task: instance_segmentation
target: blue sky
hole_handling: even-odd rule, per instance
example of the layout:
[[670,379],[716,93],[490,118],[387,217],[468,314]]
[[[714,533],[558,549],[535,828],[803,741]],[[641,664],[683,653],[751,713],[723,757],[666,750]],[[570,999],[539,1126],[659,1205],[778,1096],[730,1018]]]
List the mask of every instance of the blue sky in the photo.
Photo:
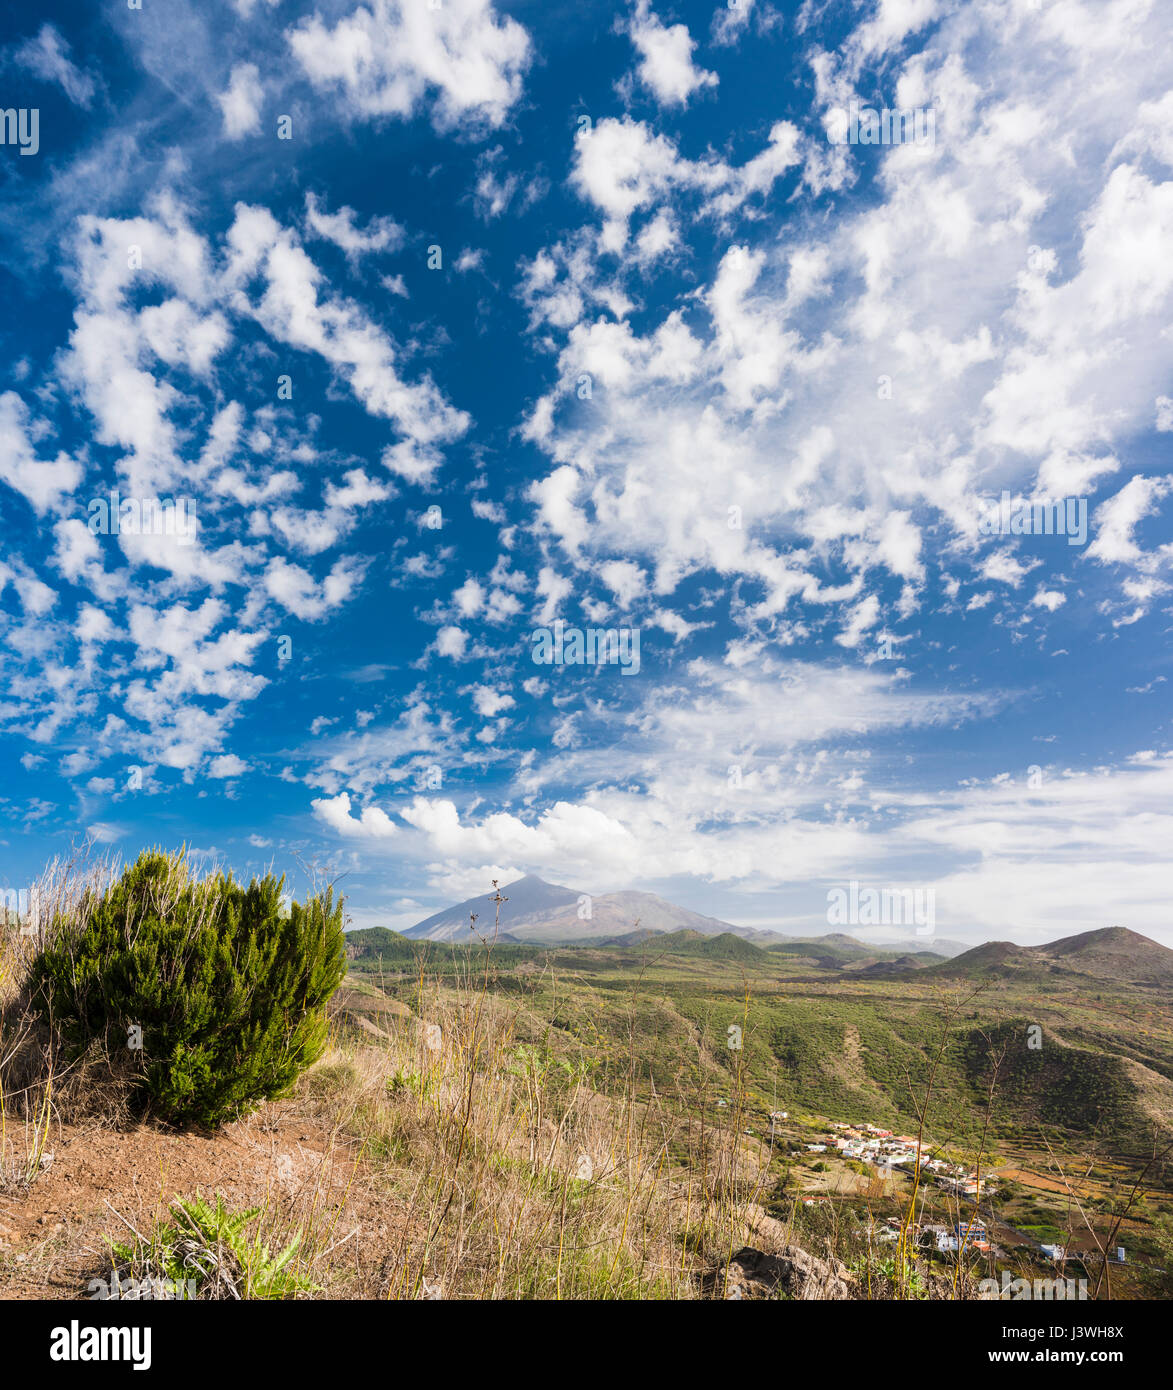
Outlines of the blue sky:
[[[39,112],[39,149],[0,145],[0,520],[0,883],[17,888],[86,835],[118,856],[178,843],[245,876],[273,863],[303,885],[305,864],[342,874],[354,924],[406,926],[445,903],[528,871],[587,892],[643,887],[738,924],[825,931],[828,890],[849,881],[933,890],[940,935],[1034,941],[1117,923],[1173,943],[1167,916],[1173,765],[1169,717],[1173,472],[1173,61],[1158,6],[1141,0],[870,0],[858,5],[491,4],[486,0],[152,4],[139,9],[58,4],[7,16],[0,46],[3,109]],[[534,664],[533,632],[557,624],[638,631],[640,666]],[[982,534],[983,498],[1086,503],[1087,536]],[[198,523],[183,534],[94,533],[92,510],[116,488],[122,500],[192,500]],[[931,139],[870,146],[831,138],[851,105],[931,114]]]

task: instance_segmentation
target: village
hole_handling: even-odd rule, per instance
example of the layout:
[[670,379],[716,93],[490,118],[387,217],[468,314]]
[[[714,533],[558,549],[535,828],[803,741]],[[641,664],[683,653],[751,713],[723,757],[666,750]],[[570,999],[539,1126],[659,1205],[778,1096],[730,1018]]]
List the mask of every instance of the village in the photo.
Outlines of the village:
[[824,1139],[803,1145],[811,1153],[836,1152],[840,1157],[874,1165],[883,1176],[898,1167],[915,1172],[918,1166],[922,1174],[929,1174],[937,1186],[961,1196],[979,1197],[994,1195],[985,1179],[966,1165],[951,1162],[942,1156],[938,1147],[914,1136],[894,1135],[892,1131],[870,1124],[854,1127],[845,1123],[831,1123],[831,1133]]
[[[819,1121],[826,1124],[830,1132],[801,1145],[808,1154],[825,1153],[875,1166],[879,1177],[892,1177],[896,1168],[911,1174],[919,1169],[922,1179],[954,1195],[978,1199],[995,1196],[997,1191],[969,1165],[949,1161],[939,1146],[913,1136],[894,1134],[891,1130],[868,1123],[853,1125],[843,1122]],[[775,1140],[779,1126],[790,1119],[788,1111],[768,1110],[769,1138]],[[729,1100],[722,1098],[716,1101],[718,1108],[728,1108]],[[754,1135],[753,1129],[746,1129],[746,1135]]]
[[[939,1254],[962,1259],[969,1255],[989,1256],[1000,1260],[1008,1256],[994,1241],[990,1227],[978,1215],[979,1201],[996,1196],[998,1191],[968,1165],[952,1162],[943,1156],[938,1146],[870,1124],[854,1125],[819,1120],[830,1132],[800,1144],[805,1153],[830,1155],[874,1166],[880,1178],[893,1178],[898,1168],[911,1177],[919,1168],[922,1185],[927,1182],[954,1197],[973,1199],[967,1207],[958,1201],[949,1222],[911,1221],[905,1233],[917,1247],[935,1247]],[[1071,1254],[1062,1242],[1028,1242],[1044,1261],[1063,1266]],[[871,1222],[871,1229],[878,1242],[895,1242],[901,1237],[901,1220],[895,1217]],[[836,1200],[830,1193],[810,1193],[802,1198],[804,1206],[818,1206]],[[1128,1261],[1124,1246],[1118,1245],[1105,1257],[1108,1263],[1122,1265]],[[1014,1228],[999,1222],[1002,1238],[1021,1236]],[[770,1112],[771,1127],[788,1117],[787,1112]]]
[[[972,1198],[975,1206],[981,1198],[996,1195],[985,1179],[967,1165],[953,1162],[942,1155],[939,1147],[915,1136],[894,1134],[891,1130],[868,1123],[854,1126],[843,1122],[829,1122],[829,1133],[802,1146],[808,1154],[826,1153],[876,1167],[878,1177],[891,1179],[898,1168],[911,1175],[919,1171],[922,1179],[955,1196]],[[985,1223],[973,1216],[945,1225],[913,1225],[913,1240],[934,1242],[939,1253],[956,1255],[968,1251],[985,1254],[993,1249]],[[876,1231],[879,1240],[898,1239],[899,1223],[888,1222]],[[831,1200],[826,1194],[806,1197],[803,1204],[812,1205]],[[786,1112],[772,1112],[771,1125],[786,1117]]]

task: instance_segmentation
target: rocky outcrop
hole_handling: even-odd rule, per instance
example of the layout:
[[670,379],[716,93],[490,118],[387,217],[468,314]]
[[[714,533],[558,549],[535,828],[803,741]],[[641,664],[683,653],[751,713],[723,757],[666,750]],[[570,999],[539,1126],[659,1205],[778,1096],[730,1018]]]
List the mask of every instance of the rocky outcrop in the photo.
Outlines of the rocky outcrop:
[[737,1300],[766,1298],[796,1300],[850,1299],[858,1296],[848,1271],[840,1262],[823,1260],[791,1243],[780,1248],[777,1253],[769,1254],[750,1246],[743,1247],[710,1277],[707,1290],[711,1297]]

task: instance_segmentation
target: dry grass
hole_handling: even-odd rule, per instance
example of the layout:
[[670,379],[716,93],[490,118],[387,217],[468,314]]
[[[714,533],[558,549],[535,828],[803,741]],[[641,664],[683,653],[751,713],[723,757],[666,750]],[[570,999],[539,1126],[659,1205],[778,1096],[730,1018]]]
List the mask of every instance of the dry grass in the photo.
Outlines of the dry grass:
[[44,1024],[29,1000],[28,979],[31,962],[51,937],[84,931],[92,902],[106,891],[118,873],[113,859],[82,850],[70,857],[53,859],[29,892],[29,911],[22,919],[9,921],[7,911],[0,937],[0,1190],[29,1185],[41,1169],[52,1124],[85,1120],[100,1124],[125,1124],[129,1118],[126,1049],[94,1044],[82,1058],[67,1060],[56,1030]]
[[[202,1193],[212,1204],[225,1187],[237,1210],[260,1207],[250,1231],[274,1253],[297,1241],[289,1267],[298,1296],[398,1299],[678,1299],[724,1295],[730,1259],[746,1243],[772,1254],[795,1242],[820,1258],[841,1259],[859,1271],[858,1296],[908,1297],[910,1282],[938,1297],[969,1297],[969,1285],[909,1278],[912,1262],[893,1278],[884,1271],[885,1252],[844,1218],[820,1230],[796,1201],[775,1220],[763,1211],[771,1175],[772,1143],[743,1133],[748,1119],[741,1076],[735,1072],[729,1107],[715,1118],[706,1097],[657,1091],[637,1062],[635,1005],[624,1057],[608,1056],[606,1093],[594,1083],[599,1059],[589,1042],[551,1044],[551,1022],[530,1015],[528,1002],[494,992],[493,928],[467,956],[464,971],[442,983],[420,974],[412,1011],[362,984],[342,988],[328,1052],[302,1079],[292,1099],[266,1106],[228,1131],[238,1157],[242,1141],[258,1154],[225,1185],[224,1171],[187,1162],[188,1188],[175,1192],[169,1175],[144,1204],[137,1175],[124,1202],[103,1200],[106,1237],[139,1245],[142,1275],[158,1275],[158,1229],[176,1201]],[[115,1137],[128,1123],[115,1059],[93,1052],[81,1063],[66,1063],[51,1031],[30,1013],[23,977],[48,923],[66,913],[77,927],[85,914],[86,890],[109,882],[110,865],[53,865],[44,882],[32,935],[5,932],[0,975],[0,1181],[16,1195],[36,1184],[55,1131],[71,1126],[71,1143],[85,1149],[85,1135]],[[263,1143],[267,1129],[289,1132],[311,1122],[325,1138],[310,1170],[295,1181]],[[191,1256],[215,1262],[218,1289],[248,1289],[218,1246],[201,1254],[189,1240]],[[85,1253],[93,1272],[102,1264],[91,1224]]]
[[[402,1214],[398,1246],[387,1252],[378,1296],[396,1298],[428,1296],[498,1298],[692,1297],[698,1253],[717,1253],[736,1226],[733,1185],[727,1181],[728,1153],[707,1134],[701,1171],[690,1176],[680,1158],[697,1139],[674,1107],[659,1099],[640,1099],[632,1086],[603,1097],[588,1085],[585,1069],[518,1040],[518,1016],[486,991],[434,989],[421,1018],[385,1020],[382,1039],[350,1031],[304,1080],[304,1088],[337,1113],[343,1125],[363,1139],[367,1161]],[[752,1193],[757,1173],[741,1155],[741,1188]],[[683,1235],[692,1226],[690,1249]]]

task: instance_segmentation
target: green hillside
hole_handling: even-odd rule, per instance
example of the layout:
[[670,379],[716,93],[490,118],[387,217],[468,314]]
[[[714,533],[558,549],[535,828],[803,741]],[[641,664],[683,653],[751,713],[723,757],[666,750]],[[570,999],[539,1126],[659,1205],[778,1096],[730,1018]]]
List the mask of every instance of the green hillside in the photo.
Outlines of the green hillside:
[[[1029,950],[995,942],[938,964],[876,951],[862,958],[853,943],[789,943],[764,949],[731,934],[708,936],[685,930],[627,944],[498,944],[486,955],[484,948],[409,941],[393,932],[375,929],[350,935],[351,971],[399,975],[383,987],[410,1004],[421,962],[433,981],[487,969],[492,991],[526,998],[530,1032],[565,1056],[601,1044],[601,1056],[634,1060],[648,1087],[688,1094],[691,1104],[709,1104],[739,1080],[754,1103],[905,1129],[913,1124],[933,1074],[933,1108],[950,1135],[972,1138],[983,1127],[992,1083],[991,1132],[1011,1142],[1045,1127],[1064,1143],[1082,1136],[1113,1144],[1120,1153],[1140,1152],[1173,1118],[1173,1017],[1167,995],[1122,977],[1120,939],[1094,940],[1066,952],[1061,943]],[[1170,952],[1146,942],[1144,980],[1156,977]],[[862,964],[890,954],[890,972]]]

